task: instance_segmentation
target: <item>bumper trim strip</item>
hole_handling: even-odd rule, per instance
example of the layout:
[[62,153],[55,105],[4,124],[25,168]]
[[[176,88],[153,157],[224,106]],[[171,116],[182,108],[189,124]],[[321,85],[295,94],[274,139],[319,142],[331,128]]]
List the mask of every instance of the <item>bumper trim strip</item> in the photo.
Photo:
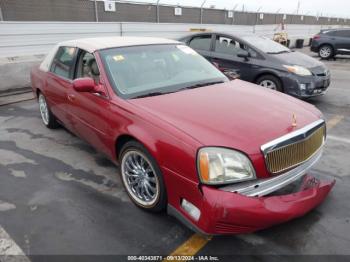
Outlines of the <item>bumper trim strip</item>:
[[278,190],[286,186],[304,176],[309,169],[318,161],[322,154],[322,148],[307,161],[295,168],[289,171],[277,176],[270,178],[260,179],[256,180],[227,186],[219,188],[220,190],[237,193],[247,196],[254,197],[258,197],[263,196]]

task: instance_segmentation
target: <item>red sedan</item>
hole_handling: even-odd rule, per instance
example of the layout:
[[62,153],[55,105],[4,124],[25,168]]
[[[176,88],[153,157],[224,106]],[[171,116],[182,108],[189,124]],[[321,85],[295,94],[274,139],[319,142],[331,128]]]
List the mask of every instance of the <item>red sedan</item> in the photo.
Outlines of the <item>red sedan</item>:
[[129,196],[136,205],[149,211],[161,211],[167,208],[169,214],[174,215],[191,228],[205,234],[227,234],[251,232],[304,215],[323,201],[335,183],[310,176],[305,173],[320,159],[326,136],[326,126],[321,113],[313,106],[283,94],[239,80],[229,81],[220,71],[190,48],[176,41],[152,38],[130,37],[110,37],[73,40],[60,43],[49,53],[38,69],[34,68],[31,73],[33,91],[38,98],[43,123],[49,128],[54,128],[61,124],[105,154],[119,166],[122,180]]

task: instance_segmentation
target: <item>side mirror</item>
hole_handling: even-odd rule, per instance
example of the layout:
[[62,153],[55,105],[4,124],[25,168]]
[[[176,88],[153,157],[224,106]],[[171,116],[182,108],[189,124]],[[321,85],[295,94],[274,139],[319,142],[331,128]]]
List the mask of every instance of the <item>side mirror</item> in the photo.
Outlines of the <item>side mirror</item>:
[[73,80],[73,88],[78,92],[93,92],[95,89],[95,83],[93,79],[88,77],[84,77],[86,78],[80,78]]
[[249,56],[250,58],[250,53],[248,51],[241,49],[243,50],[241,50],[237,53],[237,57],[240,57],[246,59],[244,60],[248,60]]

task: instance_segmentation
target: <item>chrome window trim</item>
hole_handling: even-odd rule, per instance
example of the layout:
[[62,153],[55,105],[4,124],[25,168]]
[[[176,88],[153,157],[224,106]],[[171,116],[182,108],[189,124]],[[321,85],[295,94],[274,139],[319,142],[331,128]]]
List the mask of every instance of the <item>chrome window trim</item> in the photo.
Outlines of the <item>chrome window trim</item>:
[[297,167],[289,171],[277,176],[270,178],[260,179],[252,181],[235,184],[219,188],[220,190],[225,191],[236,193],[251,197],[258,197],[263,196],[278,190],[292,183],[305,175],[308,170],[317,162],[322,155],[323,151],[321,147],[310,159]]

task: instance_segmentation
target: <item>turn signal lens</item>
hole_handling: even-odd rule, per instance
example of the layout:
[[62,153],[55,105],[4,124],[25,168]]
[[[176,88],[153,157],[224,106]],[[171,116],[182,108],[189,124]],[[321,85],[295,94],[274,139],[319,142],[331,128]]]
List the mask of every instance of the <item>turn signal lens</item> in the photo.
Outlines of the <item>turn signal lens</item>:
[[207,153],[205,152],[201,152],[200,154],[199,165],[201,177],[204,183],[209,181],[209,158]]
[[200,217],[201,213],[201,211],[193,204],[185,199],[182,199],[181,204],[182,208],[196,221],[198,221]]

